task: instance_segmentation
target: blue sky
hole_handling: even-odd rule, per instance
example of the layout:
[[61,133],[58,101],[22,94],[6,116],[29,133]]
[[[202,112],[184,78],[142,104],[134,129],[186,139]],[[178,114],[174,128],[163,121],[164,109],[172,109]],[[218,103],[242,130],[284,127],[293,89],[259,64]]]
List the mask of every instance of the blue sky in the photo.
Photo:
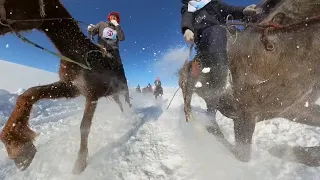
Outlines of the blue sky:
[[[106,20],[106,17],[110,11],[119,11],[121,18],[121,24],[127,40],[120,42],[120,52],[129,84],[129,86],[135,86],[139,83],[143,88],[148,82],[152,83],[157,76],[160,76],[164,86],[177,86],[177,80],[173,73],[177,67],[182,63],[181,59],[184,60],[187,48],[180,30],[180,22],[181,16],[180,14],[181,0],[164,0],[160,1],[152,0],[153,1],[140,0],[134,1],[122,0],[60,0],[76,19],[89,23],[95,24],[102,20]],[[0,38],[0,59],[9,61],[57,73],[59,65],[59,59],[54,56],[23,42],[13,35],[7,35]],[[45,35],[37,31],[22,34],[34,42],[56,52],[55,48]],[[225,0],[225,2],[231,5],[247,5],[260,2],[259,0]],[[80,25],[86,34],[86,25]]]

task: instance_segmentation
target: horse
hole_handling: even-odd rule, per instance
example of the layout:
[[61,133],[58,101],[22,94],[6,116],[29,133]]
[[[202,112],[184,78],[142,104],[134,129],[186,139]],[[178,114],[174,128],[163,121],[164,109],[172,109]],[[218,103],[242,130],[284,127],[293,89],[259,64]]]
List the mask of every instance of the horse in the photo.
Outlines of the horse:
[[[0,36],[12,32],[19,36],[18,32],[36,29],[44,33],[52,42],[64,58],[60,61],[59,76],[59,81],[46,85],[31,87],[18,97],[13,111],[0,134],[0,138],[6,148],[9,158],[13,160],[17,168],[23,171],[29,167],[37,151],[33,143],[37,135],[29,126],[28,122],[33,104],[42,99],[73,98],[83,95],[86,99],[84,112],[80,127],[81,137],[80,148],[78,153],[78,157],[74,165],[72,172],[78,174],[84,171],[87,165],[88,153],[88,138],[93,117],[97,104],[99,98],[104,97],[112,96],[116,102],[121,104],[119,100],[118,93],[125,93],[125,101],[131,106],[126,78],[119,54],[112,54],[112,56],[104,57],[98,46],[91,42],[83,33],[79,27],[78,22],[73,18],[65,7],[61,4],[59,0],[0,0],[0,13],[1,17],[0,32]],[[91,65],[91,69],[81,66],[81,64]],[[74,62],[67,61],[65,57],[74,60]]]
[[146,87],[142,88],[142,94],[149,94],[153,92],[152,88],[151,88]]
[[153,94],[155,97],[156,100],[159,95],[162,97],[163,93],[163,89],[161,85],[157,86],[156,85],[153,93]]
[[[221,131],[219,126],[214,119],[211,126],[206,128],[238,159],[243,162],[248,162],[251,158],[251,150],[252,138],[256,123],[278,117],[287,119],[297,123],[320,127],[320,108],[315,103],[320,94],[320,60],[320,17],[319,13],[320,7],[320,0],[264,0],[259,5],[263,11],[262,15],[251,19],[255,22],[238,22],[233,24],[247,25],[242,32],[238,32],[236,41],[229,33],[228,40],[229,77],[219,82],[215,82],[215,78],[208,73],[201,73],[201,55],[197,56],[191,61],[186,61],[180,70],[179,83],[183,93],[184,101],[184,110],[187,122],[190,117],[192,93],[196,93],[205,100],[207,107],[207,113],[213,117],[218,109],[223,115],[233,120],[234,126],[235,146],[228,142]],[[287,149],[296,156],[290,161],[310,166],[320,166],[320,146],[307,147],[279,145],[269,149],[269,154],[282,159]],[[225,83],[225,88],[220,94],[215,91],[215,83]],[[204,86],[196,86],[200,80]]]

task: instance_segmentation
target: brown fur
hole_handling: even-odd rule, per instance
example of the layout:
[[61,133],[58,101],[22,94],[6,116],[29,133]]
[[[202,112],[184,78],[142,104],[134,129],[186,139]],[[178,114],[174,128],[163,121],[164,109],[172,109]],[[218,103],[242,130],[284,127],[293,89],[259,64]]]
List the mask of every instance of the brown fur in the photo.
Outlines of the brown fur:
[[[47,85],[32,87],[18,97],[15,108],[0,135],[1,140],[4,144],[7,150],[9,157],[14,160],[16,166],[23,170],[29,166],[36,152],[36,147],[32,144],[37,134],[28,127],[28,121],[33,104],[42,99],[73,98],[82,95],[86,97],[86,104],[84,113],[80,128],[81,132],[81,144],[78,157],[73,172],[80,173],[86,168],[88,152],[87,141],[94,112],[99,98],[112,95],[114,100],[119,104],[121,111],[123,109],[117,93],[124,91],[126,95],[126,102],[131,106],[129,98],[128,89],[123,67],[117,55],[112,58],[106,58],[100,52],[88,54],[88,60],[93,70],[87,70],[75,64],[62,60],[61,59],[59,73],[60,81]],[[16,31],[23,31],[37,29],[45,33],[54,44],[61,54],[79,62],[85,62],[85,55],[91,50],[99,50],[99,47],[94,44],[83,34],[75,21],[68,19],[36,21],[18,21],[10,25]],[[39,4],[37,0],[6,0],[4,5],[7,19],[21,20],[32,19],[41,19],[39,9]],[[44,18],[73,18],[58,0],[44,0],[46,17]],[[3,35],[12,31],[9,27],[0,25],[0,34]]]
[[[236,43],[231,37],[228,46],[229,65],[232,79],[231,87],[226,90],[220,99],[217,108],[224,115],[234,120],[235,139],[236,143],[234,147],[223,138],[223,141],[239,160],[246,161],[250,160],[252,137],[256,122],[278,117],[286,118],[295,122],[315,126],[320,126],[320,108],[315,103],[320,94],[320,63],[319,59],[320,55],[320,22],[297,27],[289,30],[277,31],[269,34],[268,38],[275,47],[272,51],[267,51],[261,40],[261,31],[257,31],[256,27],[249,27],[244,32],[238,33]],[[273,9],[268,9],[268,13],[263,16],[264,18],[256,21],[261,24],[267,24],[271,22],[279,23],[283,25],[303,21],[314,16],[319,16],[320,4],[320,0],[272,0],[268,2],[273,4]],[[297,147],[285,147],[293,150],[295,157],[295,161],[311,166],[319,166],[320,164],[320,147],[307,148]],[[187,79],[188,84],[187,89],[183,91],[184,95],[190,99],[192,92],[196,92],[200,97],[205,97],[205,93],[210,89],[203,88],[195,89],[194,87],[196,80],[192,78]],[[275,156],[282,157],[284,151],[283,146],[272,148],[270,152]],[[221,131],[215,124],[214,133],[220,137]],[[190,109],[190,100],[185,102],[186,109]],[[308,150],[319,154],[316,158],[312,153],[307,153]],[[208,106],[212,101],[209,99],[205,99]],[[183,78],[180,78],[180,85],[182,84]],[[308,103],[308,108],[304,105]]]

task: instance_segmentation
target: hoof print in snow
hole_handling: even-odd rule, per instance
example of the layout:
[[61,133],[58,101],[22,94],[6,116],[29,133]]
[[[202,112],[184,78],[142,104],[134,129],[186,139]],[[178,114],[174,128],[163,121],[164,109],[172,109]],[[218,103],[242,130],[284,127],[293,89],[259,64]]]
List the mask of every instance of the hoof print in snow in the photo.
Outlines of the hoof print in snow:
[[320,147],[303,147],[295,146],[297,147],[292,147],[285,145],[280,145],[274,147],[269,150],[270,154],[286,161],[294,162],[303,164],[307,166],[316,167],[320,166]]
[[294,148],[288,145],[277,145],[273,147],[268,150],[268,151],[271,155],[280,159],[288,161],[295,162],[296,160],[293,149]]

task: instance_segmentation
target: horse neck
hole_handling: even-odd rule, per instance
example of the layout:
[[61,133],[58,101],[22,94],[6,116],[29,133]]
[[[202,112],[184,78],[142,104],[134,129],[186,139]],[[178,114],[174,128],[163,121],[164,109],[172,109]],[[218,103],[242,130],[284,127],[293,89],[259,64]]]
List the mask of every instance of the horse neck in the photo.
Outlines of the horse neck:
[[[90,50],[95,50],[97,49],[91,41],[83,34],[76,21],[72,19],[62,19],[60,20],[50,21],[46,21],[40,26],[39,30],[43,31],[46,35],[53,43],[56,47],[60,53],[71,58],[83,58],[85,53],[86,53]],[[73,18],[64,7],[60,6],[53,11],[47,11],[47,18],[55,18],[59,17],[64,18]]]

